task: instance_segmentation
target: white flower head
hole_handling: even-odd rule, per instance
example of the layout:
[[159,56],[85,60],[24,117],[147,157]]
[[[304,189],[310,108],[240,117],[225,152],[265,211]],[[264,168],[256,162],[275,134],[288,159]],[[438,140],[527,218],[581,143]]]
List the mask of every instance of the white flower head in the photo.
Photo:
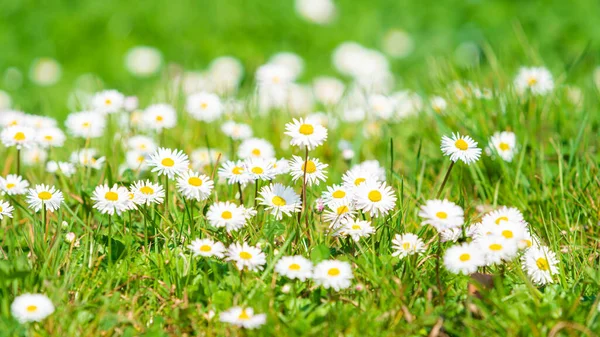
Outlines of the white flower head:
[[235,184],[239,183],[243,185],[249,182],[251,178],[245,167],[244,163],[241,161],[236,162],[232,161],[227,161],[222,164],[218,171],[219,178],[227,179],[228,184]]
[[36,185],[35,187],[28,190],[27,201],[29,205],[29,208],[33,209],[35,212],[39,212],[45,204],[47,211],[53,212],[58,209],[59,209],[64,199],[62,192],[58,190],[53,186],[49,186],[42,184],[40,185]]
[[285,134],[292,137],[290,144],[294,146],[305,147],[311,150],[323,144],[323,143],[327,138],[327,129],[313,120],[299,118],[301,119],[294,119],[293,122],[286,124],[286,130]]
[[160,204],[163,203],[165,195],[165,191],[163,187],[157,183],[153,183],[148,180],[145,181],[141,180],[140,181],[136,181],[130,189],[134,196],[133,201],[135,204],[142,205]]
[[12,218],[13,216],[14,207],[9,204],[8,202],[1,200],[0,201],[0,220],[1,220],[5,217],[7,217]]
[[486,148],[486,152],[490,155],[497,155],[505,161],[507,162],[511,162],[517,150],[516,145],[516,135],[512,132],[502,131],[504,132],[496,132],[490,139],[488,147]]
[[557,269],[558,260],[555,253],[545,246],[541,246],[529,248],[521,258],[523,270],[525,271],[532,282],[538,285],[541,285],[554,282],[552,276],[558,274],[558,267]]
[[321,181],[325,181],[327,172],[325,169],[328,167],[328,164],[321,163],[318,158],[308,158],[305,163],[304,159],[298,156],[293,156],[293,159],[289,161],[290,173],[294,182],[305,177],[307,186],[318,185]]
[[313,278],[316,284],[322,286],[327,289],[331,288],[337,291],[350,287],[353,276],[352,270],[350,264],[347,262],[336,260],[325,260],[316,265],[313,272]]
[[103,214],[107,214],[112,215],[116,214],[120,216],[124,212],[132,208],[131,204],[132,200],[129,192],[127,188],[114,184],[112,188],[105,184],[106,185],[100,185],[96,187],[91,198],[94,203],[94,208],[99,210]]
[[266,210],[270,211],[278,220],[282,218],[283,214],[290,217],[292,213],[295,213],[301,211],[302,202],[299,195],[290,187],[285,186],[279,183],[275,183],[262,187],[258,199],[261,205],[266,206]]
[[477,148],[477,143],[469,136],[462,136],[458,133],[453,133],[452,137],[444,136],[442,138],[441,145],[441,149],[444,155],[449,156],[453,162],[460,160],[466,164],[470,164],[477,161],[481,154],[481,149]]
[[359,241],[361,237],[367,237],[376,232],[372,225],[370,221],[362,220],[354,218],[354,219],[350,218],[343,221],[340,230],[340,234],[351,237],[355,241]]
[[106,117],[101,113],[89,111],[83,111],[69,114],[65,122],[68,132],[75,137],[88,139],[101,137],[104,133],[106,126]]
[[6,178],[0,177],[0,191],[1,191],[9,195],[21,195],[27,193],[27,189],[29,186],[29,182],[18,175],[11,174],[6,176]]
[[236,307],[231,308],[224,312],[220,313],[219,317],[221,322],[228,323],[240,327],[248,329],[256,329],[265,324],[266,322],[266,314],[255,314],[253,309],[248,307]]
[[115,90],[107,90],[100,92],[96,93],[92,99],[92,104],[94,111],[100,112],[106,114],[110,114],[118,112],[124,109],[123,108],[125,97],[123,94]]
[[248,218],[246,216],[246,209],[242,206],[237,206],[236,204],[229,202],[216,202],[210,206],[206,214],[206,217],[211,225],[218,228],[225,228],[229,232],[239,230],[245,226]]
[[210,257],[214,256],[218,258],[223,258],[224,256],[225,249],[224,245],[220,242],[209,239],[194,239],[188,247],[192,252],[195,256]]
[[251,271],[258,271],[263,269],[263,267],[266,263],[266,258],[264,253],[257,247],[251,246],[244,242],[242,244],[236,243],[231,244],[228,248],[226,254],[227,258],[226,259],[235,263],[237,268],[240,270],[246,268]]
[[355,189],[355,200],[356,208],[369,213],[375,217],[384,216],[390,212],[395,206],[397,198],[392,188],[385,183],[387,182],[370,182],[361,184]]
[[53,303],[46,295],[40,294],[31,294],[27,293],[16,297],[11,304],[11,313],[20,323],[35,322],[39,322],[41,321],[53,313],[55,309]]
[[265,139],[255,138],[250,138],[244,140],[240,145],[238,149],[238,154],[239,158],[243,159],[252,158],[250,157],[258,158],[271,159],[275,157],[275,153],[273,145]]
[[536,96],[543,96],[551,92],[554,88],[554,84],[552,75],[546,68],[540,67],[521,67],[514,81],[514,85],[517,93],[521,94],[529,93]]
[[208,199],[214,187],[214,183],[208,176],[189,170],[180,175],[177,179],[177,187],[178,189],[186,199],[192,199],[198,201],[202,201]]
[[463,244],[453,246],[447,249],[444,255],[444,266],[451,272],[457,274],[470,274],[476,272],[479,267],[485,265],[484,254],[477,243],[465,243]]
[[15,126],[11,126],[6,128],[1,131],[0,136],[3,145],[7,147],[15,147],[18,149],[28,149],[33,147],[36,143],[36,132],[32,127],[24,126],[17,125]]
[[425,251],[425,245],[423,241],[416,235],[412,233],[401,234],[403,235],[396,234],[392,242],[392,247],[394,251],[391,256],[398,256],[399,258],[403,258],[410,255],[419,254]]
[[293,279],[297,279],[304,282],[306,280],[311,278],[312,274],[313,266],[311,261],[301,256],[298,255],[294,256],[284,256],[276,263],[275,267],[275,271],[279,274],[288,278]]
[[419,216],[424,219],[421,225],[431,225],[441,232],[445,230],[462,226],[464,222],[464,212],[462,208],[454,203],[444,199],[445,200],[428,200],[425,205],[421,206],[419,213]]
[[147,162],[149,167],[153,167],[152,172],[157,172],[158,176],[166,175],[170,179],[187,171],[190,163],[187,155],[183,151],[164,148],[158,148],[155,152],[151,154]]
[[200,92],[188,96],[186,104],[186,109],[194,119],[210,123],[220,118],[223,113],[223,107],[220,98],[216,94],[205,92]]
[[142,122],[145,128],[151,130],[155,131],[160,132],[165,129],[170,129],[176,126],[177,120],[177,115],[175,109],[171,105],[162,103],[160,104],[155,104],[148,107],[144,110],[142,117]]

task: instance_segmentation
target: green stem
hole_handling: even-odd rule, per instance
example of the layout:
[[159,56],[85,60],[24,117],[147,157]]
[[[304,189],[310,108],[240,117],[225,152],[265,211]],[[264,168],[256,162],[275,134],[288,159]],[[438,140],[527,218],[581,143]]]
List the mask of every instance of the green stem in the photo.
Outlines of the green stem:
[[436,195],[436,199],[440,199],[439,198],[447,182],[451,171],[455,163],[454,161],[451,161],[451,163],[446,173],[441,186],[440,187]]

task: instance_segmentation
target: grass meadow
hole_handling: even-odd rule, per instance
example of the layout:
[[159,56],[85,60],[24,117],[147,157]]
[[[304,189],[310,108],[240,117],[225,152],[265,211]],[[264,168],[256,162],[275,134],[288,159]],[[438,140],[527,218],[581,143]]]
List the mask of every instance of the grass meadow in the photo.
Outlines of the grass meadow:
[[44,1],[6,0],[0,3],[0,224],[0,337],[8,336],[446,336],[600,336],[599,202],[600,48],[599,5],[592,1],[455,1],[417,2],[382,0],[214,1]]

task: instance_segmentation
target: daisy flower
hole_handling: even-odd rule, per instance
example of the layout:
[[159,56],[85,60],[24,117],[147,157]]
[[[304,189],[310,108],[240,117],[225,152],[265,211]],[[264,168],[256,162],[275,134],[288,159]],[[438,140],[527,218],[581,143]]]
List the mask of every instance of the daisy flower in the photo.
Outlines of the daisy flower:
[[163,187],[159,184],[153,183],[148,180],[144,181],[140,180],[141,181],[136,181],[130,189],[134,196],[133,202],[138,205],[142,205],[161,204],[164,200],[165,195],[165,191]]
[[356,189],[355,194],[355,201],[357,209],[370,213],[372,217],[377,217],[385,215],[394,208],[397,199],[393,190],[393,189],[384,182],[379,183],[377,182],[372,182],[359,185]]
[[428,200],[425,205],[421,206],[418,215],[425,220],[420,224],[425,225],[431,225],[441,232],[445,230],[462,226],[464,222],[464,213],[463,208],[445,199],[443,200]]
[[22,150],[24,151],[22,154],[23,163],[28,166],[32,166],[39,165],[43,163],[47,160],[48,155],[47,151],[40,147],[36,144],[29,148]]
[[266,210],[270,211],[279,221],[281,219],[283,214],[289,216],[293,213],[299,212],[301,210],[302,202],[299,195],[290,187],[285,186],[279,183],[275,183],[261,188],[260,195],[257,199],[261,204],[266,206]]
[[507,240],[520,241],[525,237],[525,233],[527,229],[524,223],[520,223],[509,221],[503,221],[498,225],[488,222],[482,223],[478,229],[478,233],[476,233],[475,238],[478,238],[492,235],[502,237]]
[[491,224],[500,225],[501,222],[506,221],[518,223],[522,223],[525,222],[524,218],[521,212],[517,208],[511,207],[502,206],[502,207],[498,209],[488,213],[482,217],[482,223],[485,224],[489,223]]
[[486,265],[492,265],[513,259],[517,254],[517,241],[513,240],[508,240],[502,236],[492,235],[488,235],[474,242],[479,244],[481,252],[483,253]]
[[265,324],[266,322],[266,314],[255,314],[252,308],[246,307],[236,307],[231,308],[226,311],[222,312],[219,316],[221,322],[228,323],[240,327],[248,329],[256,329]]
[[323,217],[325,221],[330,223],[330,228],[334,229],[338,229],[342,225],[344,221],[354,218],[356,214],[356,210],[352,202],[344,202],[335,202],[329,203]]
[[35,322],[39,322],[41,321],[53,313],[55,309],[53,304],[47,296],[42,294],[31,294],[27,293],[16,297],[11,304],[11,313],[20,323]]
[[37,185],[33,188],[28,189],[27,202],[29,204],[29,208],[33,209],[35,212],[39,212],[45,205],[47,211],[53,212],[58,209],[59,209],[64,199],[62,192],[58,190],[53,186],[41,184],[42,185]]
[[188,170],[189,164],[188,156],[182,151],[165,148],[159,148],[153,153],[152,153],[147,161],[148,166],[153,167],[152,172],[157,172],[158,176],[166,175],[169,179],[173,179],[177,175],[182,174]]
[[479,267],[485,265],[484,254],[477,243],[464,243],[462,244],[453,246],[447,249],[444,255],[444,265],[449,271],[455,274],[461,273],[467,275],[476,272]]
[[286,158],[282,158],[278,160],[274,158],[271,159],[273,170],[275,174],[276,175],[285,174],[289,173],[290,169],[289,162]]
[[153,139],[147,136],[141,135],[133,136],[127,140],[127,145],[131,150],[136,151],[143,154],[149,154],[157,150],[157,146]]
[[123,94],[115,90],[104,90],[106,91],[99,92],[94,95],[92,99],[92,104],[94,111],[101,112],[101,113],[110,114],[118,112],[123,109],[124,102],[125,98]]
[[63,131],[56,127],[50,127],[46,128],[40,130],[36,132],[35,140],[37,144],[44,148],[55,147],[63,147],[66,137]]
[[218,161],[216,160],[221,160],[225,161],[227,159],[223,152],[215,149],[201,148],[193,150],[190,156],[192,167],[197,170],[202,170],[208,165],[212,166]]
[[294,146],[305,147],[311,150],[323,144],[323,143],[327,138],[327,129],[313,120],[299,118],[301,119],[293,119],[293,122],[285,124],[286,130],[285,134],[292,137],[290,144]]
[[98,210],[103,214],[115,215],[114,214],[120,215],[124,212],[130,209],[130,194],[127,188],[114,184],[112,188],[110,188],[106,185],[100,185],[96,187],[91,198],[94,203],[93,207]]
[[0,127],[5,128],[12,126],[21,125],[25,125],[27,120],[27,116],[24,112],[18,111],[2,111],[2,114],[0,114]]
[[543,96],[554,90],[554,84],[552,75],[546,68],[540,67],[521,67],[514,81],[514,85],[517,93],[521,94],[528,92],[536,96]]
[[101,169],[104,163],[106,158],[102,156],[102,157],[98,156],[98,151],[95,149],[89,148],[91,149],[82,149],[78,151],[73,152],[70,157],[70,161],[75,164],[85,167],[93,168],[97,170]]
[[162,103],[164,104],[155,104],[147,107],[143,113],[142,118],[142,122],[145,128],[153,131],[160,132],[164,129],[170,129],[176,126],[177,120],[177,115],[175,109],[171,105]]
[[354,196],[349,190],[341,185],[333,185],[331,186],[327,186],[327,191],[323,192],[322,197],[323,202],[327,205],[334,203],[348,203],[353,200]]
[[187,97],[186,105],[186,109],[194,119],[209,123],[218,119],[223,114],[223,107],[220,98],[214,94],[206,92],[198,92]]
[[373,183],[378,182],[377,177],[373,173],[365,171],[358,169],[360,170],[350,170],[345,173],[342,178],[344,187],[353,192],[361,185],[368,182]]
[[462,136],[458,133],[453,133],[452,137],[444,136],[442,138],[441,145],[441,149],[444,155],[449,156],[451,161],[455,162],[459,160],[463,161],[466,164],[470,164],[477,161],[481,154],[481,149],[477,148],[477,143],[470,136]]
[[76,173],[76,169],[74,165],[71,163],[67,162],[63,162],[49,161],[46,165],[46,171],[49,173],[60,173],[64,175],[66,177],[70,177],[74,174]]
[[1,191],[9,195],[21,195],[27,193],[27,189],[29,186],[29,182],[18,175],[10,174],[4,178],[0,177],[0,191]]
[[306,180],[307,186],[315,185],[319,185],[320,182],[326,180],[327,171],[324,169],[328,167],[328,164],[321,163],[318,159],[314,158],[308,158],[305,163],[302,157],[297,156],[293,156],[293,159],[289,161],[290,173],[292,177],[294,182],[306,176]]
[[445,99],[439,96],[435,96],[431,98],[430,103],[431,107],[433,111],[439,114],[443,113],[447,108],[447,103]]
[[252,157],[259,158],[270,159],[275,157],[275,153],[274,148],[272,144],[266,140],[258,138],[250,138],[244,140],[240,145],[238,149],[238,158],[244,159]]
[[386,181],[386,171],[377,160],[367,160],[353,166],[350,170],[350,172],[365,172],[375,177],[377,181]]
[[239,230],[246,225],[247,219],[245,215],[245,209],[230,202],[218,202],[211,205],[206,213],[206,217],[211,225],[218,228],[225,227],[228,232]]
[[180,192],[187,199],[192,199],[198,201],[206,200],[210,195],[214,187],[214,183],[208,176],[189,170],[181,174],[177,179],[177,187]]
[[104,133],[106,125],[106,117],[98,112],[86,111],[69,114],[65,122],[68,132],[75,137],[88,139],[101,137]]
[[226,121],[221,127],[222,132],[226,135],[234,140],[243,140],[252,137],[253,132],[250,126],[246,124],[241,123],[237,123],[233,121]]
[[295,256],[284,256],[276,263],[275,267],[275,271],[279,274],[288,278],[293,279],[298,279],[303,282],[308,279],[312,278],[312,272],[313,266],[311,261],[307,259],[302,256],[297,255]]
[[236,162],[232,161],[227,161],[222,164],[218,171],[219,177],[227,180],[228,184],[234,184],[239,183],[244,185],[251,180],[249,175],[246,170],[244,163],[241,161]]
[[215,241],[211,239],[195,239],[191,244],[187,246],[192,252],[194,256],[210,257],[214,256],[220,258],[224,258],[225,247],[221,242]]
[[534,284],[541,285],[554,282],[552,276],[559,273],[556,265],[559,263],[555,253],[545,246],[540,246],[538,247],[532,247],[528,249],[522,257],[522,267],[530,279]]
[[33,128],[26,126],[22,126],[18,125],[5,128],[0,134],[0,139],[5,147],[15,147],[18,149],[27,149],[33,147],[36,142],[36,132]]
[[367,101],[369,110],[373,113],[374,116],[383,120],[388,120],[394,115],[395,107],[394,100],[384,95],[378,94],[374,94],[369,96]]
[[462,236],[463,232],[461,227],[455,227],[451,228],[445,229],[439,232],[441,239],[442,242],[457,242]]
[[271,180],[275,177],[275,173],[272,167],[272,161],[260,158],[249,158],[244,161],[245,172],[247,172],[251,180]]
[[128,151],[125,155],[126,163],[126,167],[132,170],[137,171],[146,171],[148,168],[147,162],[148,156],[142,152],[134,151]]
[[357,219],[348,219],[343,221],[342,228],[341,226],[340,232],[342,235],[349,236],[355,241],[359,241],[361,237],[367,237],[374,233],[375,229],[371,226],[371,222]]
[[514,156],[516,152],[516,135],[512,132],[496,132],[490,139],[488,147],[486,151],[489,155],[496,154],[501,157],[504,161],[508,162],[512,162]]
[[226,253],[227,257],[226,259],[235,263],[237,268],[241,271],[244,267],[251,271],[258,271],[263,269],[263,267],[266,263],[266,258],[264,253],[260,249],[256,247],[250,246],[245,242],[241,243],[243,244],[235,243],[231,244],[228,248]]
[[412,233],[407,233],[401,235],[397,233],[392,241],[392,247],[394,251],[391,255],[395,257],[403,258],[410,255],[419,254],[425,251],[425,245],[423,241],[416,235]]
[[322,286],[327,289],[331,288],[337,291],[350,287],[353,276],[350,264],[347,262],[336,260],[326,260],[319,263],[314,267],[313,276],[314,282],[318,285]]
[[8,202],[1,200],[0,201],[0,220],[2,220],[4,216],[11,218],[13,217],[13,213],[14,209]]

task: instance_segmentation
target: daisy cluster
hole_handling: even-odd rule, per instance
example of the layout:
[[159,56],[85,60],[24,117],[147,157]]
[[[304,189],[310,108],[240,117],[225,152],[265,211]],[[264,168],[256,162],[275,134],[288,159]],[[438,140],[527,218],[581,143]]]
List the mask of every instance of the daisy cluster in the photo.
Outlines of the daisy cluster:
[[[330,130],[335,130],[340,123],[365,123],[364,136],[377,139],[382,123],[398,122],[417,113],[443,114],[456,107],[453,103],[473,99],[489,99],[494,95],[489,89],[454,82],[447,96],[431,95],[428,105],[419,94],[409,91],[393,92],[393,78],[388,61],[380,53],[353,42],[345,42],[335,50],[332,57],[335,68],[348,79],[349,84],[335,77],[318,77],[310,85],[298,84],[305,64],[301,58],[291,53],[277,53],[256,70],[256,94],[245,102],[234,98],[245,73],[240,61],[231,57],[216,58],[204,72],[184,72],[173,79],[172,86],[182,89],[185,94],[184,114],[167,102],[156,102],[141,109],[137,98],[112,90],[97,92],[81,105],[81,110],[67,115],[64,133],[55,119],[13,111],[3,111],[0,115],[0,141],[9,150],[16,149],[17,172],[0,178],[0,191],[9,201],[0,200],[0,220],[14,218],[16,203],[25,202],[32,213],[41,212],[47,229],[47,215],[78,203],[90,203],[94,210],[110,220],[137,215],[146,222],[151,211],[169,223],[169,212],[190,212],[188,227],[196,226],[192,210],[202,205],[204,212],[199,216],[216,231],[202,231],[197,239],[182,229],[176,244],[184,243],[195,257],[228,264],[242,275],[266,270],[269,257],[260,244],[251,244],[243,229],[253,233],[267,220],[297,227],[299,237],[317,222],[326,224],[323,231],[334,239],[345,238],[349,245],[358,247],[397,214],[397,193],[392,183],[386,181],[386,171],[377,160],[367,160],[349,167],[336,182],[328,182],[330,165],[315,151],[327,141]],[[537,285],[550,283],[558,272],[558,256],[536,238],[518,208],[503,207],[484,215],[474,225],[466,222],[464,209],[453,202],[436,198],[425,202],[417,212],[424,225],[433,227],[437,232],[440,243],[453,242],[443,253],[443,265],[453,274],[470,274],[519,259],[528,278]],[[271,260],[275,273],[282,278],[311,282],[317,287],[339,291],[350,288],[354,278],[353,265],[343,257],[314,261],[304,256],[281,254]],[[165,136],[182,124],[208,125],[220,121],[220,131],[231,143],[230,159],[218,148],[177,149],[165,147]],[[287,110],[291,116],[283,132],[290,141],[282,143],[281,148],[294,147],[289,158],[277,156],[276,148],[268,139],[255,135],[251,125],[240,121],[248,104],[264,117],[276,110]],[[513,82],[514,92],[520,97],[543,96],[553,90],[552,75],[544,68],[522,68]],[[452,161],[446,179],[456,161],[471,165],[480,159],[482,151],[471,136],[454,133],[441,139],[441,151]],[[49,297],[39,294],[25,294],[15,298],[11,307],[12,315],[22,323],[40,321],[55,311]],[[416,233],[395,233],[391,240],[392,256],[408,260],[427,251],[428,244]],[[516,135],[508,130],[496,132],[489,138],[485,153],[511,163],[519,149]],[[220,321],[250,329],[258,328],[266,323],[266,316],[247,306],[235,306],[220,313]],[[64,177],[88,181],[95,174],[101,177],[90,196],[75,196],[69,189]],[[316,22],[326,23],[335,11],[327,4],[320,13],[307,10],[305,1],[297,1],[298,12]],[[21,160],[25,166],[43,166],[48,181],[32,184],[28,180],[39,175],[20,175]],[[342,158],[349,163],[356,155],[350,141],[342,139],[338,145]],[[68,136],[83,145],[63,158],[53,149],[64,147]],[[103,138],[122,144],[116,153],[102,153],[96,147]],[[136,179],[115,182],[104,175],[117,165],[119,178],[130,175]],[[77,235],[68,232],[66,241],[77,247]],[[317,103],[329,112],[313,112]],[[225,197],[216,193],[217,187],[229,192]],[[135,71],[142,76],[151,71],[140,68]],[[215,240],[221,234],[228,239]],[[253,187],[254,199],[248,197]],[[116,157],[123,162],[110,162]]]

